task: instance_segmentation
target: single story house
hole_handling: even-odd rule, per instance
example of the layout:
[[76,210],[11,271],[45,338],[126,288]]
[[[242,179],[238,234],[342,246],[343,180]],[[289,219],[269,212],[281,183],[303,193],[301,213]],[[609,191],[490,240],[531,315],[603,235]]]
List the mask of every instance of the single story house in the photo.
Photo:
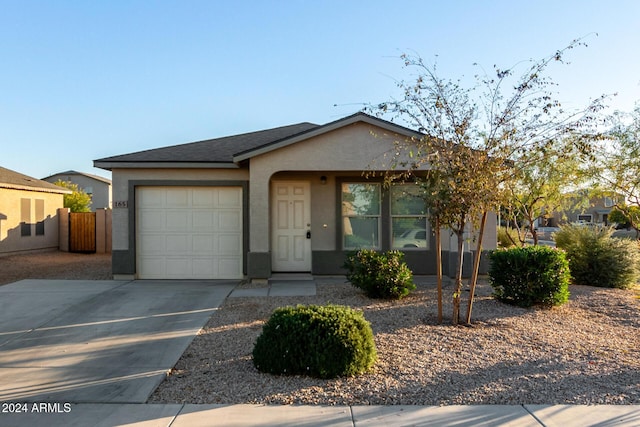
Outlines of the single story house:
[[58,209],[63,207],[63,200],[64,194],[70,194],[70,191],[52,184],[17,172],[0,166],[0,256],[41,250],[58,249],[59,243]]
[[[406,251],[406,259],[415,274],[436,274],[434,238],[429,226],[428,215],[416,184],[398,184],[386,189],[381,178],[364,178],[364,170],[385,171],[395,141],[421,135],[401,126],[360,112],[324,125],[306,123],[98,159],[93,165],[113,172],[113,272],[115,278],[196,279],[264,279],[276,272],[309,272],[315,274],[345,274],[342,266],[348,252],[361,246],[385,250],[396,248]],[[495,221],[490,221],[485,237],[485,249],[496,247]],[[445,258],[450,247],[455,250],[455,240],[445,240]],[[444,271],[454,271],[447,260]],[[448,259],[456,261],[453,251]]]
[[107,209],[111,208],[112,190],[111,180],[100,176],[71,170],[51,175],[47,177],[43,178],[43,180],[51,183],[55,183],[59,180],[73,183],[86,193],[91,196],[91,210],[94,211],[97,209]]

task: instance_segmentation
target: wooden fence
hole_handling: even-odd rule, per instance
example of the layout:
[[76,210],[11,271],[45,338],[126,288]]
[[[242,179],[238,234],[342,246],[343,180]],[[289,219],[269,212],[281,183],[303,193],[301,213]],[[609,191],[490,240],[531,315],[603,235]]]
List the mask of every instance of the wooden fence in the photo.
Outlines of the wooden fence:
[[69,251],[74,252],[91,253],[96,252],[96,216],[95,212],[89,212],[85,213],[69,213]]
[[60,226],[59,231],[59,249],[62,251],[88,253],[111,253],[111,243],[112,211],[109,209],[102,209],[95,212],[83,213],[71,213],[66,209],[59,209],[58,214]]

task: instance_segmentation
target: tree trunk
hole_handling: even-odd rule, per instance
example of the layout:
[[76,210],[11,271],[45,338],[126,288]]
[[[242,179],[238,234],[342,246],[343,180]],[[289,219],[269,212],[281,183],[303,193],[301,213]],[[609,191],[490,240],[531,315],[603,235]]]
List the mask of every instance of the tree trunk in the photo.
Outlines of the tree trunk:
[[443,309],[442,286],[442,280],[443,276],[442,267],[442,254],[441,243],[440,222],[439,217],[436,217],[435,222],[436,257],[437,280],[438,316],[438,324],[441,324],[443,320]]
[[487,216],[487,212],[485,211],[482,216],[480,226],[478,239],[476,251],[474,259],[473,269],[471,278],[469,283],[470,285],[470,291],[466,317],[466,323],[469,324],[471,323],[471,317],[474,297],[478,274],[480,261],[482,252],[482,243]]
[[455,282],[455,288],[453,296],[453,317],[452,321],[454,325],[458,325],[460,318],[460,303],[462,288],[463,259],[464,257],[463,246],[463,242],[464,228],[462,230],[456,233],[458,242],[457,243],[458,256],[457,263],[457,268]]

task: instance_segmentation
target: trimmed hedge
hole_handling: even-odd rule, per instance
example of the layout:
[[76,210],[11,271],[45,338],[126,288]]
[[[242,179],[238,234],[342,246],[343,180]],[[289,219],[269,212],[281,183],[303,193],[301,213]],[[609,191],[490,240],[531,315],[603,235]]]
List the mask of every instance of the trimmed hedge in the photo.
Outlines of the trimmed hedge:
[[383,253],[368,249],[361,249],[348,255],[344,265],[348,271],[347,278],[352,285],[363,290],[371,298],[399,299],[407,295],[416,288],[411,271],[404,261],[404,253],[397,250],[388,251]]
[[544,305],[551,306],[563,304],[568,300],[569,294],[568,288],[570,276],[569,265],[564,252],[544,246],[525,246],[527,247],[497,250],[490,253],[489,279],[496,298],[502,302],[523,307],[530,307],[534,305]]
[[636,241],[612,237],[613,229],[609,228],[578,226],[565,226],[558,232],[554,234],[556,245],[566,251],[571,271],[572,282],[577,285],[583,285],[626,289],[637,283],[640,273],[640,249]]
[[344,306],[329,305],[323,306],[312,305],[308,306],[300,305],[296,307],[284,307],[275,310],[265,324],[253,350],[253,361],[256,368],[264,373],[295,375],[305,375],[321,378],[332,378],[342,376],[354,376],[368,371],[375,363],[377,356],[372,330],[369,322],[364,317],[363,313]]

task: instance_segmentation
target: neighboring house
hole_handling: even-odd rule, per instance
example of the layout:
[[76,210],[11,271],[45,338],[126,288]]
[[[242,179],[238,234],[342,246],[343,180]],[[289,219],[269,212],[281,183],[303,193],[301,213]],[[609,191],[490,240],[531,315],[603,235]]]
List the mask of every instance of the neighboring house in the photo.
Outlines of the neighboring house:
[[[566,197],[573,201],[569,204],[574,207],[568,209],[563,212],[554,212],[546,221],[546,226],[555,227],[564,224],[582,223],[602,225],[609,225],[608,216],[611,212],[614,206],[619,200],[606,196],[592,197],[587,201],[585,195],[585,203],[580,203],[578,197],[569,195]],[[617,197],[622,199],[622,196]]]
[[57,173],[53,175],[43,178],[44,181],[54,183],[59,180],[73,183],[79,185],[77,186],[92,197],[91,210],[111,208],[112,194],[112,185],[111,180],[100,176],[69,170],[69,171]]
[[[94,166],[112,171],[114,189],[113,234],[113,272],[115,278],[171,278],[188,279],[239,278],[264,279],[276,272],[310,272],[314,274],[345,274],[342,268],[346,253],[359,247],[371,247],[382,250],[398,247],[406,251],[406,261],[416,274],[436,274],[434,240],[423,201],[416,197],[418,190],[414,184],[397,184],[386,190],[381,177],[365,179],[364,170],[383,170],[395,141],[421,135],[413,130],[361,113],[323,125],[305,123],[94,160]],[[496,247],[495,221],[489,221],[484,248],[491,249]],[[451,264],[445,262],[445,275]],[[426,230],[424,234],[409,230]]]
[[0,166],[0,256],[45,249],[57,249],[59,245],[58,232],[59,232],[57,210],[63,207],[63,196],[72,192],[41,180],[4,168]]

